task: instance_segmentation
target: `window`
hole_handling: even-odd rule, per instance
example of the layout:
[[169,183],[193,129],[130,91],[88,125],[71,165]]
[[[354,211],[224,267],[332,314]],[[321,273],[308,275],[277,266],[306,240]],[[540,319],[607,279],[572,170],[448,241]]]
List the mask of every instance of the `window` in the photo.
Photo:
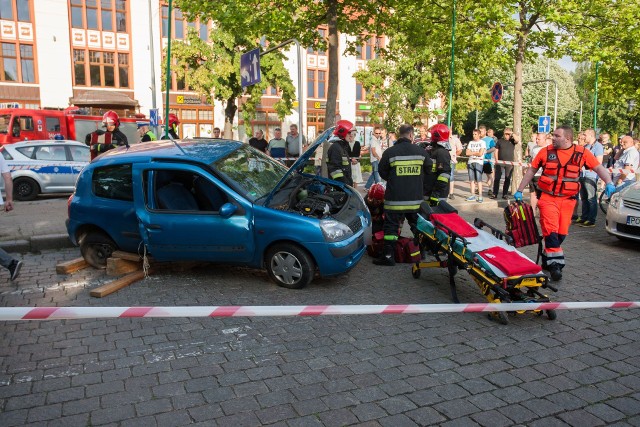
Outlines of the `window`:
[[30,116],[21,116],[18,118],[14,119],[14,126],[15,128],[15,123],[18,122],[21,130],[24,131],[34,131],[34,125],[33,118]]
[[70,151],[72,160],[78,162],[89,162],[90,160],[90,152],[89,147],[77,147],[73,146],[75,147],[70,147]]
[[35,78],[33,50],[33,46],[21,44],[20,47],[21,69],[22,75],[22,83],[31,83],[35,82]]
[[81,28],[113,32],[111,31],[123,32],[127,32],[126,1],[124,0],[70,0],[71,16],[71,24],[73,28]]
[[14,20],[13,4],[13,0],[0,0],[0,19],[7,20]]
[[129,163],[124,165],[109,166],[95,169],[92,178],[92,190],[94,195],[98,197],[129,201],[133,201],[132,168]]
[[361,83],[356,83],[356,95],[355,99],[358,101],[364,101],[365,99],[365,92],[363,87]]
[[318,98],[325,98],[326,96],[326,74],[328,74],[324,71],[317,71],[318,76],[317,83],[317,94]]
[[119,86],[119,87],[128,88],[129,86],[129,55],[120,53],[118,55]]
[[84,28],[83,18],[83,14],[82,1],[80,0],[71,0],[71,8],[72,28]]
[[182,11],[178,9],[175,9],[174,16],[174,38],[177,39],[183,39],[184,37],[184,23]]
[[85,50],[80,50],[74,49],[73,54],[74,52],[74,69],[75,85],[86,85],[85,64]]
[[168,38],[168,6],[163,6],[162,9],[162,36],[166,38]]
[[117,32],[127,32],[126,6],[126,0],[116,0],[116,26]]
[[98,29],[98,12],[96,0],[86,0],[86,27],[89,29]]
[[200,23],[199,36],[201,40],[206,41],[208,40],[208,28],[207,24],[203,23]]
[[30,14],[29,1],[27,0],[16,0],[16,4],[17,10],[18,21],[26,22],[30,22],[31,21]]
[[113,13],[111,0],[101,0],[101,13],[102,31],[113,31]]
[[307,97],[311,98],[315,98],[316,96],[315,85],[315,81],[316,77],[315,70],[308,70],[307,83],[308,87],[307,88]]
[[45,119],[45,123],[46,129],[49,132],[60,132],[60,122],[59,118],[53,118],[49,117]]
[[7,81],[12,81],[16,82],[19,81],[17,67],[17,62],[16,45],[12,43],[2,43],[2,80]]
[[326,86],[327,84],[326,79],[327,73],[326,71],[309,69],[307,78],[308,84],[307,93],[307,97],[314,98],[326,98]]

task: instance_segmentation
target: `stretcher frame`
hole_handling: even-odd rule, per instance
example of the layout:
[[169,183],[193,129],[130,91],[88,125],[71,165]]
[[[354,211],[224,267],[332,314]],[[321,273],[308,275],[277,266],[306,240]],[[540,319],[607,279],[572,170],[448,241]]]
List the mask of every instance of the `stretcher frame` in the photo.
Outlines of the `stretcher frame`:
[[[420,261],[412,264],[412,276],[417,280],[421,275],[421,270],[425,268],[447,268],[452,300],[456,303],[460,302],[457,295],[455,276],[458,270],[463,270],[467,271],[489,303],[529,302],[534,303],[550,302],[550,298],[539,290],[548,289],[557,292],[556,288],[550,285],[548,277],[541,271],[535,274],[501,277],[495,273],[486,261],[474,256],[473,252],[468,249],[469,241],[441,222],[436,220],[428,220],[420,213],[416,235],[423,253],[429,251],[436,261]],[[485,226],[491,235],[513,247],[513,240],[502,231],[488,224],[479,218],[475,218],[473,225],[481,231]],[[488,317],[503,324],[509,324],[508,314],[504,312],[491,312]],[[555,320],[556,314],[554,310],[533,310],[529,311],[509,312],[511,314],[530,312],[539,315],[546,314],[549,320]],[[432,224],[432,230],[427,230],[421,227],[421,218],[427,224]]]

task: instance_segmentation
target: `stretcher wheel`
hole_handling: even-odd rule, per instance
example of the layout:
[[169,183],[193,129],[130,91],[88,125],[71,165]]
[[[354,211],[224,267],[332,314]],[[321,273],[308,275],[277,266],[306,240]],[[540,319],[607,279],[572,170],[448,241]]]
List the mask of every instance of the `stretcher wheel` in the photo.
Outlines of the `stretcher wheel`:
[[415,266],[412,270],[412,275],[414,279],[416,279],[420,278],[421,274],[421,269],[419,268],[415,268]]
[[554,320],[557,318],[557,314],[555,310],[546,310],[545,312],[549,320],[553,321]]
[[488,319],[498,321],[500,324],[505,325],[509,324],[509,320],[507,315],[505,312],[499,311],[501,312],[492,312],[488,314]]

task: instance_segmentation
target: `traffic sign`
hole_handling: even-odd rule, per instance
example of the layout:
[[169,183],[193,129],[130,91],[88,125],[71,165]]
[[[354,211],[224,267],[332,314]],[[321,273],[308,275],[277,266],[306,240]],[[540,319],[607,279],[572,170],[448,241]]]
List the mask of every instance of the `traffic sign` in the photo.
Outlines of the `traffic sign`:
[[499,82],[495,82],[492,87],[491,90],[491,96],[494,103],[500,102],[502,98],[503,94],[503,85]]
[[158,125],[159,120],[158,119],[158,111],[160,111],[156,108],[157,109],[150,109],[149,115],[150,119],[150,126],[153,127],[157,127]]
[[260,48],[257,48],[241,55],[240,67],[241,83],[241,87],[244,88],[258,83],[261,81],[260,60]]
[[541,116],[539,117],[538,126],[538,133],[550,133],[550,128],[551,124],[550,120],[550,116]]

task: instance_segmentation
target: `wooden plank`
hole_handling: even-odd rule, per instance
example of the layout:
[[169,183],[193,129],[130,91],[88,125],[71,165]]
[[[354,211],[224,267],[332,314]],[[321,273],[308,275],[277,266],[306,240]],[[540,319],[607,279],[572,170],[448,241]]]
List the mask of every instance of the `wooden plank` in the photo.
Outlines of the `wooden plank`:
[[138,254],[121,251],[114,251],[111,255],[112,258],[116,258],[121,259],[132,261],[142,261],[142,259]]
[[85,268],[89,266],[87,262],[82,257],[56,264],[56,274],[69,274],[74,272]]
[[126,275],[122,277],[95,289],[90,292],[90,296],[101,298],[119,290],[131,284],[144,278],[144,272],[141,270]]
[[125,259],[117,258],[107,258],[106,274],[110,276],[118,276],[140,270],[142,269],[142,261],[130,261]]

